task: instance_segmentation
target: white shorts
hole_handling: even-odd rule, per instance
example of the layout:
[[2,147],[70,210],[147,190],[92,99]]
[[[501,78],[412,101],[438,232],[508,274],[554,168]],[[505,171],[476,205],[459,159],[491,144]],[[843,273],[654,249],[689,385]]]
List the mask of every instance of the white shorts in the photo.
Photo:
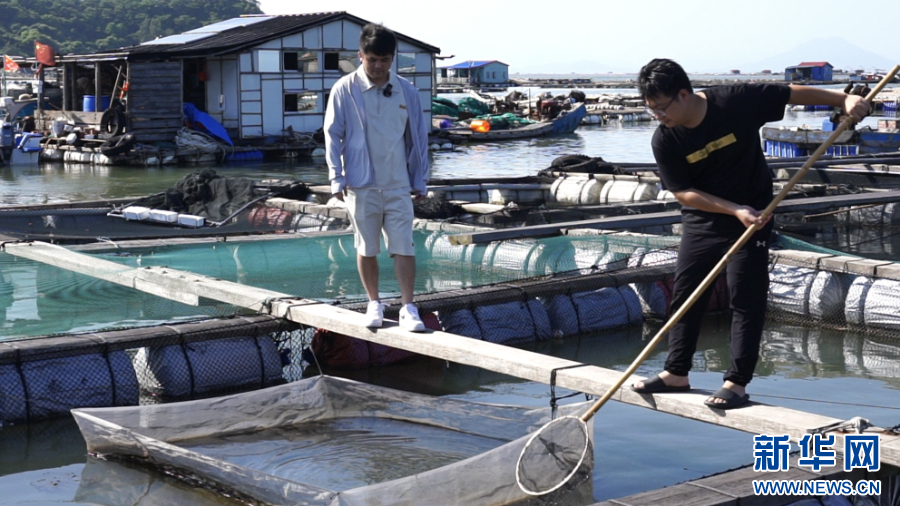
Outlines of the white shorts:
[[369,257],[376,256],[380,251],[380,237],[383,233],[388,252],[392,255],[415,256],[412,227],[414,215],[412,201],[409,189],[380,190],[368,188],[348,189],[345,200],[352,224],[354,228],[355,246],[359,255]]

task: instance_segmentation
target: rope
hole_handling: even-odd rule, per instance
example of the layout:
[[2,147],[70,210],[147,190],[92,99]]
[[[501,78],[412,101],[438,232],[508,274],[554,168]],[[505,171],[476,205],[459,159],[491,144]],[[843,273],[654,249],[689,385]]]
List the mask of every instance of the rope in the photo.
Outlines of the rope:
[[175,137],[175,142],[178,147],[184,149],[196,149],[202,154],[210,154],[220,152],[226,153],[224,147],[214,138],[204,133],[183,127],[177,133]]

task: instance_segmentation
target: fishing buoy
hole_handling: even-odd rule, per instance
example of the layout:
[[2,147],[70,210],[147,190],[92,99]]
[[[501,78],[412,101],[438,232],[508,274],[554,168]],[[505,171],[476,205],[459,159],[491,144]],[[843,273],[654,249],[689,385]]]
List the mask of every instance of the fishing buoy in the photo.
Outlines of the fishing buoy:
[[489,122],[486,120],[473,120],[470,125],[471,130],[475,132],[484,133],[489,132],[491,127]]

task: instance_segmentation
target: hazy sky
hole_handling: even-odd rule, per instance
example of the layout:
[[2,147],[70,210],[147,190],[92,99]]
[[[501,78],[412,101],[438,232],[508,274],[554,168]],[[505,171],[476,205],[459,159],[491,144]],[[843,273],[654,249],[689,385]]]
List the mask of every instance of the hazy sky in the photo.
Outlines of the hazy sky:
[[441,48],[443,55],[457,55],[451,62],[469,59],[497,59],[509,64],[513,72],[592,61],[608,66],[637,70],[653,57],[668,57],[679,61],[689,72],[726,70],[738,65],[760,61],[818,37],[839,36],[862,48],[895,61],[900,61],[900,47],[895,38],[895,26],[900,17],[900,0],[869,0],[865,2],[842,0],[633,0],[629,1],[587,0],[562,1],[534,0],[499,1],[491,0],[456,0],[449,2],[393,0],[261,0],[261,9],[268,14],[288,14],[343,10],[369,21],[380,22],[401,33]]

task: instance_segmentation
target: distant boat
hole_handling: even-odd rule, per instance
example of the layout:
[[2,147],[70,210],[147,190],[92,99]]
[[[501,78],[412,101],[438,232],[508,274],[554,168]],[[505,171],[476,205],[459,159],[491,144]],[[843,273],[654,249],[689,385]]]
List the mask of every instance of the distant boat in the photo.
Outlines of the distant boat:
[[540,137],[540,136],[573,133],[581,123],[587,112],[584,104],[579,104],[570,110],[561,112],[559,116],[553,119],[525,125],[513,128],[491,130],[487,132],[475,132],[468,128],[460,128],[448,129],[449,134],[460,135],[471,141],[496,141]]

